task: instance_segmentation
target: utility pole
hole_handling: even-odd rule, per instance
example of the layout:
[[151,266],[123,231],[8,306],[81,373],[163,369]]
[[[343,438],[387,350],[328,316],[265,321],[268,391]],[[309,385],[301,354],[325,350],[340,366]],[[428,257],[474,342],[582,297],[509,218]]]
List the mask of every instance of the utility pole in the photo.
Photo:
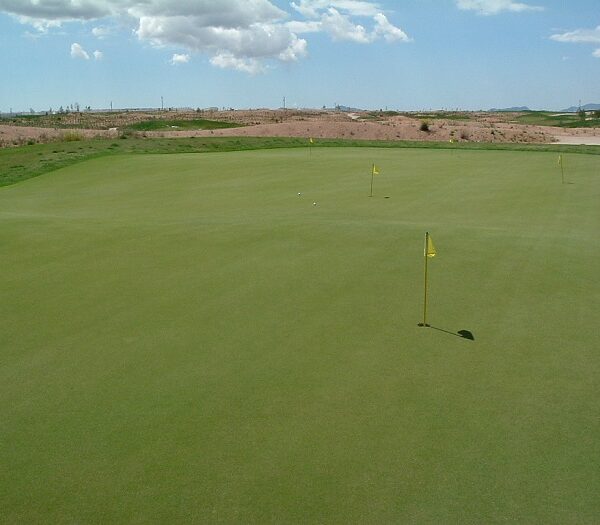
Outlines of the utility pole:
[[286,106],[286,98],[284,95],[283,100],[283,108],[285,112]]
[[161,98],[161,110],[164,110],[164,99],[162,95]]

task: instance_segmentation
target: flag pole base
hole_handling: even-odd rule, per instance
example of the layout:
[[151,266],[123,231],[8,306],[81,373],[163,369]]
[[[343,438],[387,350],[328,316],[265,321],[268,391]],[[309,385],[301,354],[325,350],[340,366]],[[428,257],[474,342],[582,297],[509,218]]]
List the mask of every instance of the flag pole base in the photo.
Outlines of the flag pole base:
[[421,327],[430,327],[431,325],[424,323],[418,323],[418,326]]

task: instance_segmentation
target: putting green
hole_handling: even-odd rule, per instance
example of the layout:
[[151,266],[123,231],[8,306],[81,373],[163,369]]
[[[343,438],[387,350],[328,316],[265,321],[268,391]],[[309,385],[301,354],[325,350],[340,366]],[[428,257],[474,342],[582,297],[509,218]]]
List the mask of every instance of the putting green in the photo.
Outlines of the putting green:
[[[600,156],[565,154],[566,184],[562,184],[556,154],[536,152],[314,148],[231,153],[120,156],[93,160],[0,189],[0,509],[3,523],[239,522],[244,523],[528,522],[543,523],[592,523],[600,516],[600,470],[598,466],[600,348],[598,337],[600,236]],[[421,328],[423,283],[423,235],[429,230],[439,255],[429,261],[431,328]],[[380,169],[369,198],[373,161]],[[457,336],[459,330],[471,331],[474,341]]]

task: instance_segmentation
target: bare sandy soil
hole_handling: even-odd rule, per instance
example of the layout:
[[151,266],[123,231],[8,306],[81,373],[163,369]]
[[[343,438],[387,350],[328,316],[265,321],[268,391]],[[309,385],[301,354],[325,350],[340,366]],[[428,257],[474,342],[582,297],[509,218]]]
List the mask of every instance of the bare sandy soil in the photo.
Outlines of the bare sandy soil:
[[557,144],[585,145],[600,145],[600,133],[597,135],[588,134],[586,135],[556,135],[555,138]]
[[[230,136],[274,137],[339,138],[349,139],[475,142],[506,143],[531,143],[600,144],[600,129],[570,129],[525,125],[511,123],[511,114],[469,113],[450,119],[435,118],[427,121],[429,129],[425,131],[421,130],[424,119],[407,116],[366,113],[350,113],[331,111],[238,110],[234,111],[196,112],[125,112],[117,114],[84,114],[62,117],[61,126],[76,125],[80,127],[89,125],[91,129],[61,129],[50,127],[30,127],[4,124],[0,125],[0,147],[62,140],[73,134],[86,138],[97,137],[118,137],[124,128],[131,123],[154,119],[191,120],[200,118],[241,123],[244,127],[205,131],[195,131],[172,129],[165,131],[144,132],[140,135],[151,137]],[[51,119],[45,124],[51,127]]]
[[35,143],[39,142],[44,143],[63,140],[74,134],[82,138],[105,137],[118,137],[118,131],[77,129],[77,130],[20,126],[0,125],[0,147],[16,146]]

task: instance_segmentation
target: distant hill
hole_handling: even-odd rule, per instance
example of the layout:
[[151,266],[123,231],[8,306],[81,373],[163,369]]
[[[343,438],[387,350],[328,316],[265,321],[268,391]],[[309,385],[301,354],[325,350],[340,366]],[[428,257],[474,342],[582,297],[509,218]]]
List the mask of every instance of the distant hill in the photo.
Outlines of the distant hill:
[[364,111],[363,109],[351,107],[340,105],[339,105],[335,108],[339,111],[348,112],[359,112]]
[[[529,107],[525,106],[514,106],[516,107],[500,108],[493,108],[488,111],[492,112],[523,112],[532,111]],[[600,110],[600,104],[589,103],[581,106],[581,109],[588,111],[593,111]],[[579,110],[579,106],[572,106],[569,108],[558,111],[564,113],[575,113]],[[550,111],[549,109],[544,111]]]
[[[581,110],[582,109],[586,111],[591,111],[600,110],[600,104],[588,104],[581,106]],[[571,107],[567,109],[561,110],[563,112],[575,113],[579,110],[579,106],[571,106]]]
[[512,107],[499,109],[495,108],[490,109],[489,111],[492,112],[517,112],[530,111],[529,107],[523,106],[519,106],[521,107]]

